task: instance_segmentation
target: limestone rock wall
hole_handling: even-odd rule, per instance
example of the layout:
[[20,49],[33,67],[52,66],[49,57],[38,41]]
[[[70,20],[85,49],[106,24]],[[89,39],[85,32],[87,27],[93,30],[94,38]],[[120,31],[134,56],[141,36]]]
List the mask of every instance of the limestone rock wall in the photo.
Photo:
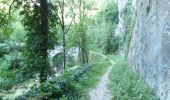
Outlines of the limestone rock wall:
[[[118,15],[119,19],[119,22],[115,30],[114,35],[117,36],[119,36],[122,40],[124,38],[125,32],[125,26],[124,17],[124,13],[123,12],[125,8],[128,1],[129,0],[115,0],[115,2],[117,5],[119,13],[119,17]],[[121,56],[125,56],[125,54],[124,45],[121,45],[118,50],[118,52]]]
[[126,4],[128,0],[115,0],[116,5],[117,3],[119,14],[119,22],[115,31],[115,35],[119,35],[122,36],[123,34],[121,33],[124,33],[125,29],[124,25],[123,12],[124,8],[125,9]]
[[129,59],[130,64],[133,66],[134,70],[142,76],[151,87],[153,87],[158,96],[162,100],[170,100],[170,0],[134,0],[133,3],[135,9],[136,9],[134,13],[136,13],[136,23],[133,34],[132,33],[132,38],[130,46]]

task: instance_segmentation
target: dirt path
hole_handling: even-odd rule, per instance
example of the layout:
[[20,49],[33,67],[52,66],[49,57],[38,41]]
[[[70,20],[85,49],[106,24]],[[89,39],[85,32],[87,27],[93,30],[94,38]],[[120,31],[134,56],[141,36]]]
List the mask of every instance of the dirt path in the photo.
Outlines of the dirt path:
[[109,66],[106,72],[101,78],[99,82],[95,88],[91,90],[89,94],[90,98],[90,100],[110,100],[111,98],[111,94],[107,87],[109,83],[109,76],[108,78],[110,71],[111,73],[111,70],[114,64],[115,64],[113,60],[109,59],[107,56],[97,53],[106,59],[108,59],[112,64],[113,65]]
[[95,89],[92,90],[89,95],[90,95],[90,100],[110,100],[111,95],[109,90],[108,90],[107,86],[109,82],[109,80],[108,76],[111,70],[112,66],[108,66],[110,67],[108,68],[106,73],[101,77],[100,81]]

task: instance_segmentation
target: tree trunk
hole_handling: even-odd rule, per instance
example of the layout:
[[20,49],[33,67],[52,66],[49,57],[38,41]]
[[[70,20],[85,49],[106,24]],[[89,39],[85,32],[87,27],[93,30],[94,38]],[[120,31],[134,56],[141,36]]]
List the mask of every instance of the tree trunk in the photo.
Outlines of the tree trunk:
[[84,24],[82,19],[84,18],[84,4],[83,6],[84,2],[85,1],[81,0],[79,2],[79,16],[80,22],[81,32],[82,30],[81,35],[81,41],[82,39],[80,46],[81,44],[81,64],[85,64],[88,63],[88,57],[87,59],[88,56],[86,52],[87,52],[86,44],[87,46],[86,41],[86,35],[85,31],[83,27],[84,27]]
[[64,30],[66,29],[63,27],[62,31],[63,29],[63,57],[64,63],[63,61],[64,65],[63,63],[64,70],[65,72],[66,62],[66,46],[65,35]]
[[40,9],[41,19],[40,17],[41,21],[41,33],[40,33],[43,39],[42,38],[41,45],[42,49],[41,50],[43,51],[39,51],[42,53],[40,54],[42,58],[42,62],[41,66],[42,64],[40,71],[40,81],[41,83],[47,80],[47,76],[48,64],[48,52],[47,54],[48,46],[48,5],[47,0],[40,0]]
[[61,18],[62,20],[61,25],[63,36],[63,64],[64,70],[65,72],[66,64],[66,43],[65,38],[66,40],[65,35],[66,37],[65,29],[65,25],[64,12],[64,2],[66,1],[63,0],[62,3],[60,10],[61,8]]

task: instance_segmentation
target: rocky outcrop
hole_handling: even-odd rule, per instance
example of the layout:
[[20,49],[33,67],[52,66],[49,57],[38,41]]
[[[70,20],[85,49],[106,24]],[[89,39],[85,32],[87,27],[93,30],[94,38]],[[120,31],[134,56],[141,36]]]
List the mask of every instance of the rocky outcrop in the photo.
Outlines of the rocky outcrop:
[[[124,18],[125,14],[123,13],[125,8],[128,1],[129,0],[115,0],[115,2],[117,5],[119,14],[118,19],[119,17],[119,22],[115,30],[114,35],[115,36],[121,37],[120,38],[120,40],[123,40],[125,33],[125,25]],[[124,45],[120,45],[118,49],[118,53],[122,56],[124,56],[125,52],[124,50],[126,50],[122,47],[124,47]]]
[[170,0],[134,0],[133,5],[134,3],[136,11],[133,13],[136,13],[136,23],[133,34],[132,33],[132,38],[130,46],[129,59],[130,63],[133,67],[135,71],[139,73],[146,81],[151,87],[153,87],[156,93],[161,100],[170,100]]
[[116,5],[117,3],[119,14],[119,22],[116,29],[115,30],[115,35],[118,35],[123,36],[122,32],[123,34],[125,30],[125,29],[123,15],[124,17],[124,13],[123,12],[127,3],[128,0],[115,0]]

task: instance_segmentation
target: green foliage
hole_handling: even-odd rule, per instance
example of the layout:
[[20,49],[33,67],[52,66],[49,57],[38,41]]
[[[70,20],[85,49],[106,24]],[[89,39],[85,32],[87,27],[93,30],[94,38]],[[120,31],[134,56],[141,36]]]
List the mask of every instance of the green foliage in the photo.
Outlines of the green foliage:
[[9,52],[8,51],[7,49],[6,49],[4,44],[0,44],[0,57],[2,57]]
[[121,39],[117,36],[116,36],[111,35],[107,37],[107,41],[106,41],[104,49],[106,54],[116,53],[118,49],[120,44],[119,43],[119,39]]
[[119,40],[118,37],[114,36],[114,31],[119,21],[118,18],[118,10],[117,6],[114,2],[110,1],[109,0],[105,8],[99,11],[97,15],[97,18],[92,20],[92,21],[88,28],[87,33],[89,38],[90,44],[90,49],[94,49],[96,50],[98,48],[102,49],[105,53],[115,53],[118,48],[119,44],[119,42],[118,44]]
[[0,42],[3,42],[1,43],[5,42],[6,38],[7,40],[11,34],[12,34],[13,30],[11,27],[13,26],[10,25],[6,25],[8,26],[4,26],[3,28],[0,28]]
[[133,70],[129,67],[128,66],[128,62],[122,58],[119,58],[116,56],[113,58],[116,64],[116,68],[113,69],[109,76],[109,77],[111,81],[109,85],[109,89],[111,90],[112,94],[112,100],[149,100],[157,100],[157,99],[152,89],[147,85],[146,84],[137,74],[133,72]]
[[[11,88],[18,83],[22,82],[24,80],[22,76],[21,72],[19,72],[19,69],[23,67],[23,63],[24,61],[22,53],[24,43],[26,38],[25,37],[25,32],[24,28],[21,23],[22,18],[23,17],[18,15],[18,10],[17,12],[16,8],[14,12],[11,8],[11,16],[9,17],[6,15],[4,15],[1,17],[5,16],[5,18],[0,25],[3,24],[3,26],[0,26],[0,63],[0,90],[7,89],[7,90]],[[11,3],[11,0],[8,1]],[[2,13],[5,14],[5,13],[6,12]],[[4,8],[3,10],[5,10]]]
[[[0,11],[0,43],[3,42],[1,43],[5,42],[6,39],[8,39],[15,29],[13,28],[13,24],[15,23],[17,19],[16,14],[17,16],[17,12],[15,8],[16,8],[16,4],[14,2],[12,5],[11,4],[12,1],[13,0],[0,0],[0,6],[1,4]],[[10,14],[9,12],[10,9]],[[11,7],[9,6],[11,5]]]
[[10,40],[14,42],[15,43],[17,43],[21,45],[23,42],[24,44],[26,39],[25,35],[26,37],[26,32],[23,25],[22,26],[21,21],[22,17],[20,15],[18,19],[20,18],[21,19],[16,22],[12,23],[12,27],[13,31],[11,35],[10,36]]
[[101,10],[97,15],[96,24],[106,23],[104,22],[108,23],[108,26],[104,26],[107,27],[109,26],[113,28],[110,29],[108,30],[113,32],[116,27],[117,23],[118,25],[119,20],[118,16],[119,12],[118,14],[118,9],[117,5],[113,2],[109,1],[104,9]]
[[80,51],[79,52],[79,62],[80,64],[84,64],[88,62],[88,56],[87,58],[88,54],[89,46],[89,41],[88,43],[89,39],[87,35],[88,33],[87,31],[90,19],[86,18],[88,17],[84,17],[80,20],[82,21],[73,25],[71,30],[70,31],[67,35],[67,37],[68,37],[66,41],[67,41],[68,44],[66,45],[69,47],[78,47]]
[[81,81],[76,84],[77,88],[79,91],[78,90],[78,95],[80,100],[89,100],[89,91],[96,86],[99,81],[100,81],[99,78],[100,77],[105,73],[108,66],[109,66],[110,62],[105,60],[106,59],[99,59],[103,61],[104,62],[100,62],[98,58],[96,59],[98,60],[94,61],[94,65],[91,70],[87,72],[85,76],[83,77]]
[[5,90],[3,89],[8,89],[12,87],[14,84],[15,86],[15,81],[14,83],[15,80],[11,78],[7,78],[3,79],[0,79],[0,91],[1,89]]
[[[23,77],[20,76],[23,75],[19,72],[18,72],[21,67],[22,69],[24,60],[22,53],[21,52],[22,46],[15,43],[17,42],[13,41],[9,40],[11,41],[6,42],[2,44],[1,45],[2,48],[0,48],[2,56],[1,55],[0,64],[0,89],[9,89],[14,85],[18,83],[23,81]],[[18,43],[20,42],[18,39]]]
[[[57,18],[54,13],[52,13],[55,7],[53,4],[48,4],[48,10],[50,10],[46,12],[47,14],[47,24],[46,22],[47,27],[46,27],[48,32],[44,34],[42,30],[45,28],[42,28],[42,18],[40,9],[42,9],[37,4],[33,4],[33,5],[28,2],[27,3],[24,1],[20,1],[21,5],[24,5],[22,11],[20,11],[20,14],[24,16],[22,22],[27,33],[26,36],[25,54],[26,62],[24,67],[23,70],[24,71],[28,74],[34,75],[35,74],[43,71],[45,72],[41,73],[46,75],[50,73],[51,72],[51,68],[48,61],[48,55],[47,51],[48,49],[52,49],[54,47],[54,43],[56,43],[56,36],[55,38],[56,30],[56,25],[58,21]],[[43,2],[42,0],[41,2]]]
[[119,20],[118,15],[119,14],[117,5],[113,2],[111,1],[109,1],[104,9],[100,12],[99,13],[98,17],[103,17],[103,18],[99,18],[99,19],[103,19],[104,18],[104,19],[106,22],[110,22],[116,24],[118,24]]
[[[36,99],[45,98],[52,99],[69,100],[75,100],[79,99],[80,100],[84,100],[88,99],[88,94],[90,89],[96,85],[99,80],[98,76],[99,77],[106,71],[107,67],[110,63],[110,62],[100,58],[101,57],[96,57],[92,60],[94,60],[93,64],[90,64],[82,66],[74,70],[64,73],[64,75],[58,77],[54,77],[43,84],[43,93],[41,92],[39,87],[35,85],[32,88],[29,92],[22,96],[18,97],[18,99],[29,99],[27,98]],[[101,59],[104,62],[100,62]]]
[[67,66],[68,68],[73,67],[76,65],[76,62],[73,56],[70,56],[68,61]]
[[[49,98],[67,98],[65,97],[69,98],[70,94],[71,95],[77,94],[78,90],[76,90],[75,84],[81,80],[82,80],[82,79],[86,72],[90,70],[92,66],[93,65],[85,65],[75,70],[64,73],[65,74],[59,77],[55,77],[49,80],[44,83],[43,82],[42,88],[44,93],[41,93],[42,91],[41,92],[39,91],[36,92],[36,96],[34,93],[31,93],[36,91],[32,90],[31,89],[30,93],[26,94],[23,96],[22,96],[18,98],[25,97],[32,97],[37,98],[37,95],[44,94]],[[39,90],[39,87],[36,87],[36,90]]]
[[22,77],[22,72],[18,70],[23,67],[23,60],[24,60],[21,55],[16,56],[6,55],[1,59],[0,60],[0,90],[3,89],[9,89],[14,85],[23,81],[24,79],[24,77]]

